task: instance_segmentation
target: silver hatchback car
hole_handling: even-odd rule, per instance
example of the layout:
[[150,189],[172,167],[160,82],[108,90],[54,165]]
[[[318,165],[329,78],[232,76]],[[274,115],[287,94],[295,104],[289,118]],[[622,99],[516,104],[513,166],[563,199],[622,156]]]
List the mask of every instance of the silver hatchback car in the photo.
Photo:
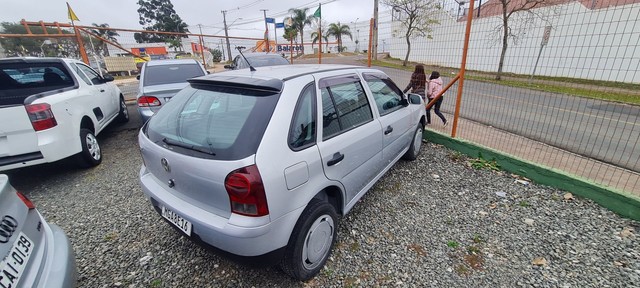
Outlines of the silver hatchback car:
[[141,73],[138,77],[139,83],[137,98],[137,106],[143,122],[147,120],[179,91],[188,85],[187,79],[202,76],[207,73],[203,66],[197,61],[193,59],[177,59],[175,60],[156,60],[144,63],[141,69]]
[[414,160],[420,151],[425,117],[424,104],[418,94],[406,95],[381,71],[364,67],[336,65],[288,65],[282,66],[259,67],[257,71],[237,70],[191,79],[190,86],[181,91],[144,125],[139,134],[139,143],[144,163],[139,174],[142,189],[157,212],[185,235],[251,261],[271,261],[279,263],[285,272],[298,280],[307,280],[317,274],[326,262],[334,246],[339,217],[348,213],[359,199],[401,158]]
[[76,286],[77,273],[74,253],[70,243],[64,232],[57,226],[48,224],[36,209],[33,203],[23,195],[15,190],[9,183],[8,177],[0,173],[0,235],[0,287],[72,287]]

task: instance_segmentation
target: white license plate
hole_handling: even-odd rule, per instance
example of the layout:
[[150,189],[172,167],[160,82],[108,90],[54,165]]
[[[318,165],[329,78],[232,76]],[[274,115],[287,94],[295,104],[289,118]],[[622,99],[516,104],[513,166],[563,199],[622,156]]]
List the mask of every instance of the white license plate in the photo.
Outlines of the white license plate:
[[10,251],[0,264],[0,287],[17,287],[26,266],[34,248],[33,243],[24,233],[20,232]]
[[163,206],[161,209],[161,213],[163,217],[170,221],[170,222],[176,226],[186,234],[190,236],[192,228],[192,224],[174,212],[167,208]]

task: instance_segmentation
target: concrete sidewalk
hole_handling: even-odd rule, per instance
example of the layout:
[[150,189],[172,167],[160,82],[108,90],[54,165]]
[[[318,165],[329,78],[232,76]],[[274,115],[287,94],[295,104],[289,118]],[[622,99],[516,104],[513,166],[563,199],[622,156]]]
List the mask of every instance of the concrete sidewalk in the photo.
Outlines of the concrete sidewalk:
[[[600,185],[640,197],[640,173],[632,171],[579,155],[521,136],[475,122],[459,118],[456,138],[463,139],[518,158],[576,176],[590,182],[594,182]],[[448,126],[444,127],[436,116],[433,123],[438,123],[427,126],[427,128],[450,136],[453,122],[453,115],[445,115],[450,122]]]

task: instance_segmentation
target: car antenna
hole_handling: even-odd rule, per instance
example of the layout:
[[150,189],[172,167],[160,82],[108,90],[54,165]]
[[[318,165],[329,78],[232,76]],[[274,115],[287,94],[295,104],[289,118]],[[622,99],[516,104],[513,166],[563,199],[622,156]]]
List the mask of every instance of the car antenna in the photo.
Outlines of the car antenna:
[[240,54],[243,58],[248,64],[251,72],[256,71],[256,69],[252,66],[248,60],[243,54],[241,50],[247,48],[244,46],[236,46],[236,48],[239,52]]

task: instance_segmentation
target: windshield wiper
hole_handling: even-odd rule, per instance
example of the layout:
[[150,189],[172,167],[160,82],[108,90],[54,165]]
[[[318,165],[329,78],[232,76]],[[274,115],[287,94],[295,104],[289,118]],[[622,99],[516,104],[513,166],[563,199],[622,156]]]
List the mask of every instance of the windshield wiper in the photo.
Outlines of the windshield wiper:
[[200,152],[214,156],[217,155],[208,147],[199,146],[195,145],[192,145],[181,142],[167,138],[163,138],[162,140],[165,144],[179,147],[195,151]]

